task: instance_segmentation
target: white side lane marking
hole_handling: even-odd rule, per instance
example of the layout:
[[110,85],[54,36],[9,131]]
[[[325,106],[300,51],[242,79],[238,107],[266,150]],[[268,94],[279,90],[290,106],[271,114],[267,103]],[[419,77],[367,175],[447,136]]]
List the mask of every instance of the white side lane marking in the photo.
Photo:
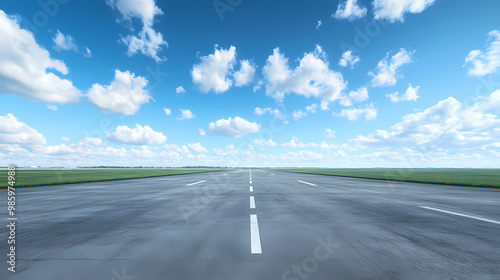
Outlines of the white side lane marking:
[[423,206],[418,206],[426,209],[440,212],[454,215],[464,217],[478,220],[496,224],[500,224],[500,221],[490,220],[492,219],[487,219],[469,215],[443,210],[435,208]]
[[297,180],[298,182],[306,184],[313,186],[317,186],[317,185],[303,181],[299,180]]
[[253,192],[253,186],[250,186],[250,192]]
[[250,196],[250,207],[251,209],[255,209],[255,201],[254,196]]
[[205,182],[207,181],[205,180],[201,180],[203,181],[200,181],[188,184],[185,186],[190,186]]
[[262,253],[259,230],[258,224],[257,215],[250,215],[250,224],[251,244],[251,253],[254,254],[262,254]]

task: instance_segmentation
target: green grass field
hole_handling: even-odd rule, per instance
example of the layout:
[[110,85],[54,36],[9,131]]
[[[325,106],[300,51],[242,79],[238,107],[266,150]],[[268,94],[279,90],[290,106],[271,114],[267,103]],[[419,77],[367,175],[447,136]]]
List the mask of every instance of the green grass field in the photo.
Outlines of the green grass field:
[[373,168],[359,169],[331,169],[305,168],[303,169],[275,169],[273,170],[280,171],[327,175],[385,180],[411,182],[439,184],[467,186],[480,187],[489,187],[500,188],[500,169],[377,169]]
[[[227,169],[205,169],[199,168],[171,169],[143,169],[139,168],[109,169],[100,169],[60,169],[44,170],[22,169],[16,170],[15,179],[15,187],[20,187],[65,184],[74,183],[94,182],[127,179],[153,177],[197,173],[205,172],[222,171]],[[0,171],[0,188],[7,188],[8,178],[8,170],[4,169]]]

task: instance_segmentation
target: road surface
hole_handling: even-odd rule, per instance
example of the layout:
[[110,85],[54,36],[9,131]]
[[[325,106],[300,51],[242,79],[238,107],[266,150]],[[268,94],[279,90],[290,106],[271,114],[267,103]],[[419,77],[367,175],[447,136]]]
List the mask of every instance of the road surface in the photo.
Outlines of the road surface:
[[[492,190],[393,182],[258,170],[240,170],[40,188],[28,188],[17,191],[16,273],[7,272],[8,228],[3,226],[0,231],[2,261],[0,279],[31,280],[37,279],[70,280],[215,279],[219,280],[278,279],[500,279],[500,191]],[[0,217],[7,225],[7,208],[1,206]],[[6,204],[7,194],[0,191],[0,200]]]

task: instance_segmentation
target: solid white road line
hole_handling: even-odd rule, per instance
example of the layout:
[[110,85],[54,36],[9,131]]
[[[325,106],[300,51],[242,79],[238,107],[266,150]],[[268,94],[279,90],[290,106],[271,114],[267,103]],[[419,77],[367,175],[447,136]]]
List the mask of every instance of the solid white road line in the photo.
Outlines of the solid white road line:
[[200,181],[188,184],[185,186],[190,186],[205,182],[207,180],[203,180],[201,181]]
[[492,219],[487,219],[469,215],[443,210],[430,207],[423,206],[419,206],[419,207],[431,210],[440,212],[454,215],[464,217],[478,220],[482,221],[496,224],[500,224],[500,221],[490,220]]
[[262,254],[262,253],[259,230],[258,224],[257,215],[250,215],[250,224],[251,244],[251,253],[254,254]]
[[250,192],[253,192],[253,186],[250,186]]
[[299,180],[296,180],[299,182],[313,186],[317,186],[317,185],[303,181]]
[[250,196],[250,207],[251,209],[255,209],[255,201],[254,196]]

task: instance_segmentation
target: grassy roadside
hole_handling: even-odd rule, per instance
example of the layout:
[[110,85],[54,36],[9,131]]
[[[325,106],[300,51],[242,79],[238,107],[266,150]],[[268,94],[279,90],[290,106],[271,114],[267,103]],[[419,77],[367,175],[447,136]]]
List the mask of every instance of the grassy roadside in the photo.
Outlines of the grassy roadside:
[[[200,168],[170,169],[157,169],[127,168],[125,169],[50,169],[44,170],[22,169],[16,170],[15,179],[15,187],[21,187],[64,184],[107,181],[114,180],[153,177],[186,174],[199,173],[204,172],[223,171],[227,169],[204,169]],[[4,169],[0,171],[0,189],[7,188],[8,176],[8,171]]]
[[480,187],[487,187],[500,188],[500,169],[396,169],[398,168],[390,169],[363,168],[357,169],[329,169],[307,168],[301,169],[274,169],[272,170],[279,171],[338,176],[360,178],[409,182],[426,183],[452,185]]

